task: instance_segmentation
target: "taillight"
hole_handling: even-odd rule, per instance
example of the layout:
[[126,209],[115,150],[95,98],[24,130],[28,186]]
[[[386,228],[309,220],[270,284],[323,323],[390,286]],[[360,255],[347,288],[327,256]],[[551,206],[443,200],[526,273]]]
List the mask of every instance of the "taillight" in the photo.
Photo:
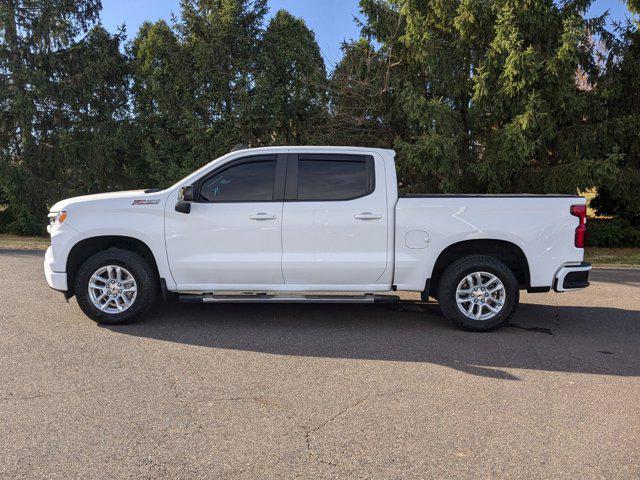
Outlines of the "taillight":
[[586,227],[586,223],[587,209],[586,205],[572,205],[570,209],[570,214],[579,218],[579,224],[575,231],[575,246],[578,248],[584,248],[585,244],[587,230]]

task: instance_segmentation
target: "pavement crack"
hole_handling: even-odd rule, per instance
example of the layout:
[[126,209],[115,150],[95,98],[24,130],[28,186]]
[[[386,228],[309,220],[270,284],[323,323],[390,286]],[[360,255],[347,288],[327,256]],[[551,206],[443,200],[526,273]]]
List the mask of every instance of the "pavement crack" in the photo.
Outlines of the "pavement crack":
[[8,396],[0,397],[0,402],[11,401],[19,401],[35,399],[51,397],[62,395],[82,392],[87,391],[92,389],[88,388],[79,388],[77,389],[73,389],[50,392],[46,392],[34,394],[15,395],[10,392]]
[[190,427],[194,428],[195,433],[200,433],[204,431],[204,428],[200,421],[198,416],[193,410],[193,406],[187,401],[182,397],[178,391],[178,385],[177,381],[172,377],[169,381],[169,385],[171,390],[181,409],[189,417],[190,421],[189,420]]
[[209,401],[218,402],[258,402],[265,397],[258,397],[248,396],[246,397],[221,397],[213,398],[209,399]]
[[506,326],[523,330],[532,332],[548,334],[548,335],[555,336],[555,334],[551,329],[547,328],[534,326],[532,327],[525,327],[520,325],[516,323],[510,323],[506,325]]
[[[580,364],[585,364],[589,366],[595,372],[596,372],[603,367],[595,364],[591,361],[578,355],[572,351],[565,341],[560,338],[558,338],[556,343],[564,350],[565,354],[569,357],[575,361]],[[606,371],[608,369],[603,369]]]
[[[560,335],[555,335],[555,343],[564,351],[566,355],[578,364],[583,364],[588,366],[595,372],[600,370],[605,372],[610,373],[610,369],[597,364],[592,361],[577,354],[572,351],[568,342],[569,339]],[[560,300],[555,298],[554,305],[555,309],[554,314],[554,324],[557,329],[560,324],[560,318],[561,314],[559,310],[560,306]]]
[[369,395],[353,403],[348,405],[319,425],[311,428],[305,426],[301,426],[305,434],[305,439],[308,459],[315,459],[317,462],[335,467],[339,467],[337,463],[329,460],[325,460],[319,457],[312,447],[312,441],[311,436],[317,433],[343,415],[354,408],[373,398],[377,398],[394,395],[402,390],[398,389],[390,392],[381,392],[383,393]]

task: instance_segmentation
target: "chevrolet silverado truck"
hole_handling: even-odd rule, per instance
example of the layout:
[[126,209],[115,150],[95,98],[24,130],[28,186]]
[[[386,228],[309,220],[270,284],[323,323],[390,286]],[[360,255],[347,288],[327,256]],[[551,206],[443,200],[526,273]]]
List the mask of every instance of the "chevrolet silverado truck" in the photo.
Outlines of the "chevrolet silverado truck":
[[45,255],[44,270],[49,287],[64,292],[67,299],[75,295],[82,311],[93,320],[106,324],[121,324],[141,317],[161,294],[190,302],[373,302],[398,300],[395,291],[421,292],[422,301],[436,298],[445,317],[464,330],[487,331],[507,323],[517,310],[520,289],[530,292],[569,291],[587,287],[591,265],[583,261],[586,226],[586,204],[583,198],[570,195],[398,195],[394,150],[348,147],[272,147],[234,151],[206,165],[169,188],[97,194],[63,200],[51,207],[48,229],[52,242]]

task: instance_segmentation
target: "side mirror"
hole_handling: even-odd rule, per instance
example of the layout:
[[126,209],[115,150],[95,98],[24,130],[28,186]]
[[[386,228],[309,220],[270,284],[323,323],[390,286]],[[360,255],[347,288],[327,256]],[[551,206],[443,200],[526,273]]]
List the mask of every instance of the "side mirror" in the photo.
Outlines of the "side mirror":
[[191,210],[191,203],[194,199],[194,189],[193,185],[189,185],[181,188],[178,195],[178,201],[175,206],[175,211],[185,214],[189,214]]
[[194,201],[194,189],[193,185],[189,185],[189,186],[182,187],[179,193],[178,197],[180,201],[190,202]]
[[178,201],[175,206],[175,211],[181,213],[185,214],[189,214],[191,210],[191,202],[185,201]]

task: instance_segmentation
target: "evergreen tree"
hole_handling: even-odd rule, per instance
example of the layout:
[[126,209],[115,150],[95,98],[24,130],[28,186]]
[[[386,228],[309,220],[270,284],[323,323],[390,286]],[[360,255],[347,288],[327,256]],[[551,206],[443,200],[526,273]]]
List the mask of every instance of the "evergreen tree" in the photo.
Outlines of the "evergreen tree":
[[455,25],[459,1],[443,2],[421,2],[406,0],[362,0],[361,4],[365,17],[364,32],[371,35],[381,44],[381,48],[390,58],[389,76],[399,78],[386,81],[395,85],[394,93],[406,117],[406,125],[401,134],[396,137],[395,145],[399,153],[400,174],[408,190],[433,191],[463,191],[462,180],[469,177],[462,174],[462,161],[468,160],[471,131],[468,109],[471,92],[470,78],[471,73],[470,54]]
[[398,77],[389,75],[389,59],[384,51],[377,51],[369,40],[363,39],[342,44],[343,57],[335,68],[330,81],[330,103],[331,121],[326,131],[326,142],[342,145],[363,146],[374,146],[384,148],[393,148],[395,137],[401,133],[405,120],[401,107],[394,93],[397,89]]
[[326,123],[327,105],[327,82],[325,66],[319,47],[312,31],[308,29],[303,20],[296,18],[282,9],[271,20],[262,38],[256,73],[254,101],[257,143],[267,145],[286,144],[290,145],[312,143],[320,138],[322,124]]
[[594,159],[577,150],[575,133],[583,126],[588,112],[587,92],[578,88],[575,77],[578,70],[593,71],[590,36],[599,24],[586,21],[583,15],[591,1],[564,2],[561,6],[552,0],[459,0],[447,2],[423,2],[412,0],[361,0],[366,18],[364,32],[370,34],[388,51],[394,52],[392,75],[400,76],[398,94],[407,118],[407,129],[396,140],[401,169],[409,189],[446,192],[461,191],[493,192],[514,191],[572,191],[592,185],[597,177],[612,176],[611,160]]
[[137,136],[129,117],[129,67],[127,59],[120,50],[125,34],[110,35],[101,25],[91,29],[85,38],[68,48],[64,53],[65,59],[56,76],[60,78],[60,82],[55,85],[56,93],[59,98],[57,105],[49,111],[51,126],[49,130],[40,132],[40,143],[49,144],[48,149],[41,145],[40,154],[47,154],[43,159],[43,175],[40,180],[50,184],[51,190],[46,200],[47,206],[66,196],[145,186],[139,177],[140,168],[138,155],[134,148]]
[[161,20],[154,24],[147,23],[143,24],[132,44],[131,51],[133,75],[132,97],[136,124],[140,133],[140,149],[143,163],[148,169],[146,173],[151,185],[162,187],[168,186],[204,162],[193,147],[193,130],[205,130],[199,119],[195,114],[195,99],[193,93],[191,72],[193,67],[191,59],[183,44],[168,24]]
[[194,115],[198,121],[197,125],[190,126],[190,137],[201,165],[228,151],[238,143],[251,144],[253,129],[251,118],[253,109],[251,99],[255,82],[256,63],[259,53],[259,43],[265,16],[267,12],[266,0],[182,0],[182,17],[177,26],[191,61],[191,87],[194,100]]
[[86,32],[97,19],[101,5],[99,0],[80,0],[72,2],[60,0],[5,0],[0,5],[0,76],[3,88],[0,94],[0,103],[3,107],[0,116],[0,196],[6,202],[6,209],[0,213],[0,228],[23,233],[41,232],[45,223],[46,205],[61,196],[58,190],[67,172],[55,162],[64,154],[58,147],[74,133],[67,130],[65,122],[72,113],[65,112],[69,105],[71,89],[62,87],[71,79],[67,76],[75,59],[69,50],[76,38]]
[[143,135],[142,144],[143,157],[155,186],[167,186],[199,167],[227,152],[238,143],[250,144],[255,127],[252,122],[253,107],[251,102],[255,81],[256,60],[259,52],[259,41],[266,8],[266,0],[182,0],[181,15],[172,28],[164,21],[143,25],[133,43],[132,52],[134,75],[133,99],[137,122]]
[[[608,53],[603,74],[597,80],[593,96],[594,105],[591,116],[595,125],[590,131],[591,143],[599,149],[600,157],[610,160],[615,166],[613,174],[606,176],[598,176],[595,182],[598,194],[593,203],[599,214],[620,216],[640,226],[640,20],[637,16],[634,20],[618,27],[620,35],[607,38]],[[632,13],[640,14],[640,2],[629,2],[629,7]]]
[[472,100],[478,130],[476,138],[483,150],[478,167],[478,180],[492,192],[521,192],[526,191],[571,193],[592,186],[596,177],[606,175],[610,170],[610,165],[592,157],[589,152],[577,148],[577,134],[585,128],[589,92],[579,87],[576,77],[577,71],[591,71],[591,45],[589,24],[582,16],[590,2],[567,2],[561,6],[550,0],[525,1],[499,0],[493,7],[495,18],[494,36],[485,55],[481,58],[474,81],[474,94]]

